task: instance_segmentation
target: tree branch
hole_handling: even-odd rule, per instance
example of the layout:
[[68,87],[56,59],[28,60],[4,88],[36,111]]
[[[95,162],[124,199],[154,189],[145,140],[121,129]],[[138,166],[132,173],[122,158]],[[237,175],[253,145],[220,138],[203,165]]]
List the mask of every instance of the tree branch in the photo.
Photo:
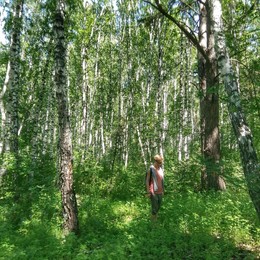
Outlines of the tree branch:
[[181,0],[180,1],[181,3],[190,9],[198,15],[200,14],[190,5]]
[[208,61],[209,61],[206,53],[202,47],[200,46],[199,42],[196,37],[191,34],[185,27],[185,26],[180,23],[180,22],[167,12],[159,2],[158,0],[154,1],[156,2],[156,5],[150,2],[151,1],[143,1],[149,4],[161,13],[175,24],[186,36],[192,43],[201,54],[207,62]]

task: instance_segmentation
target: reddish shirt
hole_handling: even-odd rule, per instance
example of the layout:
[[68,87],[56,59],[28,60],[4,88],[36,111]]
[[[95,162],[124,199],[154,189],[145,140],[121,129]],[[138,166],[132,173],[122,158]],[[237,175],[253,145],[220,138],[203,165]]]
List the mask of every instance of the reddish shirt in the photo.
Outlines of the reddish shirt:
[[163,172],[162,168],[156,169],[154,166],[153,168],[154,173],[155,171],[157,181],[154,180],[153,175],[151,176],[152,180],[149,186],[149,190],[151,193],[158,194],[162,194],[163,192]]

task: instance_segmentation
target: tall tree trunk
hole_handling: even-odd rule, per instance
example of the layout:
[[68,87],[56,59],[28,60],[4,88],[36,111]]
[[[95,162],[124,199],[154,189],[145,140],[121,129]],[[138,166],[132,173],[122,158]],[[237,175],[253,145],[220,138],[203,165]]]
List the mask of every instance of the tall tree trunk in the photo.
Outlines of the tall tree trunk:
[[[204,154],[205,134],[205,111],[206,113],[204,106],[204,98],[206,94],[206,68],[205,70],[206,64],[206,60],[200,52],[198,52],[198,72],[200,88],[200,128],[201,134],[200,132],[201,147],[200,145],[202,155]],[[200,5],[200,13],[199,34],[199,43],[202,48],[206,53],[207,47],[207,15],[206,11],[205,2],[206,0],[200,2],[199,7]],[[207,187],[207,177],[206,168],[203,168],[201,174],[201,183],[202,189],[206,189]]]
[[[185,107],[184,102],[184,90],[186,82],[183,81],[185,80],[183,76],[185,73],[185,62],[183,58],[180,62],[180,70],[179,72],[180,76],[178,80],[179,82],[179,91],[177,101],[178,113],[177,113],[179,118],[178,119],[179,124],[178,135],[178,161],[182,161],[183,157],[183,144],[184,140],[183,133],[183,128],[184,120],[183,122],[184,116],[184,111]],[[185,50],[184,45],[185,45],[184,40],[185,42],[185,37],[182,33],[181,35],[180,44],[180,57],[184,57]]]
[[184,79],[185,84],[184,95],[184,108],[183,123],[185,136],[184,137],[184,144],[183,148],[184,158],[185,160],[189,160],[190,156],[190,149],[189,149],[191,138],[192,140],[192,133],[186,131],[191,127],[192,129],[192,119],[191,121],[192,115],[192,102],[189,102],[193,99],[192,96],[194,91],[193,90],[191,86],[191,79],[192,77],[190,72],[192,69],[191,63],[192,51],[192,47],[188,41],[186,39],[185,56],[184,55],[186,62],[185,67],[185,71],[186,73],[184,74],[185,80]]
[[202,139],[201,143],[202,147],[202,154],[205,166],[204,173],[204,178],[207,188],[221,189],[225,188],[224,180],[219,176],[220,168],[219,170],[220,150],[219,125],[219,106],[217,72],[217,68],[214,47],[214,37],[212,33],[212,24],[210,20],[210,11],[208,3],[208,0],[201,3],[205,9],[203,14],[207,16],[203,23],[206,23],[208,32],[206,46],[200,45],[200,42],[183,22],[179,22],[176,18],[169,14],[167,10],[156,0],[156,5],[149,3],[175,24],[184,34],[187,38],[196,48],[205,61],[203,61],[203,67],[205,64],[205,78],[203,75],[201,86],[206,89],[201,89],[205,92],[201,103],[201,110],[202,120],[201,124],[202,128]]
[[82,50],[82,68],[83,72],[82,79],[82,117],[81,130],[79,133],[80,137],[80,146],[83,150],[83,158],[81,159],[85,160],[86,159],[87,141],[87,134],[88,118],[89,114],[88,107],[88,94],[89,92],[87,68],[87,52],[86,47],[83,47]]
[[64,224],[64,228],[66,232],[73,232],[77,233],[79,231],[77,211],[77,205],[76,198],[73,186],[73,175],[72,140],[70,125],[68,102],[66,66],[66,44],[64,24],[64,1],[58,1],[55,16],[54,26],[55,40],[55,73],[56,93],[58,105],[59,136],[59,173],[61,189]]
[[18,132],[19,128],[18,111],[18,93],[19,89],[20,67],[20,37],[22,26],[22,18],[23,0],[18,0],[15,4],[15,14],[13,22],[12,36],[10,50],[10,75],[9,79],[10,93],[10,105],[11,107],[10,112],[10,116],[11,120],[10,121],[11,125],[10,130],[11,135],[10,142],[10,151],[16,154],[16,160],[18,155]]
[[[14,156],[16,171],[18,173],[18,145],[19,125],[18,108],[19,96],[18,96],[20,80],[20,38],[22,27],[22,20],[23,0],[18,0],[13,2],[13,15],[10,44],[9,57],[9,61],[7,67],[6,75],[4,83],[3,88],[0,94],[0,98],[1,120],[2,118],[1,127],[2,131],[1,135],[0,148],[0,153],[11,152]],[[5,163],[0,168],[0,182],[2,177],[6,173],[6,169]],[[17,173],[13,174],[13,178],[17,181]]]
[[157,48],[157,83],[156,104],[156,113],[155,117],[157,122],[158,122],[155,126],[156,131],[157,135],[157,153],[161,154],[163,157],[163,144],[164,146],[163,139],[163,131],[164,133],[163,126],[163,79],[162,81],[163,75],[163,55],[162,36],[164,32],[162,30],[162,24],[163,20],[159,19],[158,23]]
[[240,152],[243,168],[250,195],[258,216],[260,220],[260,166],[253,143],[253,139],[251,131],[246,122],[245,116],[243,112],[236,77],[231,65],[227,51],[223,27],[221,15],[222,15],[222,8],[219,0],[209,0],[210,6],[212,9],[212,17],[215,40],[216,40],[216,49],[219,69],[224,82],[225,87],[228,97],[228,108],[231,121],[235,135],[236,136]]
[[18,154],[18,132],[19,128],[18,117],[18,93],[19,87],[20,65],[20,38],[22,27],[22,18],[23,0],[18,0],[13,2],[13,16],[11,37],[10,48],[10,53],[8,66],[7,70],[6,77],[1,96],[1,100],[6,95],[8,96],[7,101],[7,109],[2,109],[2,113],[5,117],[4,127],[5,135],[5,143],[4,147],[6,151],[9,151],[13,153],[17,156]]
[[1,156],[5,151],[10,151],[9,139],[7,133],[8,133],[7,126],[7,115],[6,106],[4,100],[5,94],[6,96],[8,81],[9,83],[10,66],[10,62],[9,60],[7,67],[6,75],[4,83],[2,90],[0,94],[0,100],[1,118],[1,133],[0,148],[0,152]]
[[179,82],[179,92],[177,100],[178,114],[179,118],[177,120],[179,129],[178,138],[178,160],[181,161],[184,159],[188,161],[189,157],[188,146],[190,137],[186,130],[189,122],[190,124],[190,112],[189,107],[190,105],[188,101],[188,97],[190,89],[190,75],[189,71],[191,70],[189,62],[190,52],[191,47],[185,36],[182,33],[181,37],[180,48],[180,56],[181,58],[179,75],[180,73]]
[[207,60],[198,52],[199,70],[199,76],[201,96],[200,103],[201,141],[201,151],[203,158],[205,167],[202,169],[201,178],[201,184],[203,189],[212,189],[220,190],[225,189],[225,183],[222,177],[219,176],[220,172],[219,164],[220,158],[220,147],[219,124],[219,99],[218,88],[216,56],[214,48],[214,36],[212,30],[212,22],[210,18],[210,9],[207,0],[200,3],[200,12],[199,43],[201,47],[207,55]]
[[224,181],[219,175],[220,171],[219,165],[220,159],[220,147],[219,124],[219,101],[218,86],[217,65],[215,49],[214,50],[215,42],[214,37],[212,29],[213,23],[210,16],[211,10],[209,6],[208,1],[205,2],[207,21],[207,54],[208,58],[205,65],[206,81],[206,92],[202,101],[203,105],[202,109],[204,109],[205,121],[205,137],[203,147],[203,152],[206,169],[207,179],[207,188],[213,188],[217,190],[225,188]]

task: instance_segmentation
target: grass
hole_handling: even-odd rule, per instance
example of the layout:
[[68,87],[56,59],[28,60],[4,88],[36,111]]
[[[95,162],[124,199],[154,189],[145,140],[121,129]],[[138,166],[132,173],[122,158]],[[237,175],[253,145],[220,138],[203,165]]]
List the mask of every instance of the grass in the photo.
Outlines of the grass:
[[[13,193],[10,186],[4,185],[0,191],[0,259],[19,259],[23,260],[44,259],[62,259],[66,260],[105,259],[117,260],[132,259],[206,259],[260,259],[260,225],[251,201],[243,185],[237,182],[233,186],[229,184],[227,192],[194,192],[197,188],[194,175],[188,173],[197,171],[186,167],[171,170],[179,175],[167,175],[167,188],[157,223],[150,223],[150,206],[149,199],[144,196],[144,172],[141,176],[139,169],[124,170],[117,168],[114,174],[100,165],[95,165],[75,167],[75,184],[79,209],[79,216],[80,232],[79,236],[72,234],[64,236],[62,229],[61,198],[60,193],[56,185],[57,180],[53,176],[55,165],[43,166],[39,165],[39,171],[31,182],[26,182],[28,168],[24,167],[21,184]],[[7,179],[6,183],[12,185],[12,181]],[[180,172],[185,178],[179,179]],[[14,194],[19,195],[18,199]]]
[[211,193],[207,194],[190,192],[180,193],[166,193],[163,206],[157,223],[151,223],[149,219],[150,208],[148,199],[141,194],[136,194],[128,199],[121,200],[118,198],[95,196],[84,194],[79,194],[79,216],[81,233],[78,238],[74,234],[64,237],[62,233],[61,217],[57,206],[59,201],[59,193],[53,191],[52,196],[45,188],[41,187],[36,201],[27,209],[27,213],[20,211],[21,217],[15,226],[11,215],[15,212],[19,212],[19,205],[12,205],[16,208],[11,211],[10,202],[6,197],[1,197],[0,252],[0,259],[146,259],[260,259],[260,230],[259,223],[256,219],[255,213],[248,196],[243,192],[238,194],[226,192],[222,193]]

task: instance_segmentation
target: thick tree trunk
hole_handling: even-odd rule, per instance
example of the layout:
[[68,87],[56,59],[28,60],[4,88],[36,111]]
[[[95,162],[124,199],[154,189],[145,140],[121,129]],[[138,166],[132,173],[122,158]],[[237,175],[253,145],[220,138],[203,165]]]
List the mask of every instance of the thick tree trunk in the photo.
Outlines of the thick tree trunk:
[[148,1],[148,2],[170,20],[178,27],[197,49],[201,56],[200,60],[202,61],[203,69],[205,74],[201,79],[202,98],[201,103],[201,117],[202,115],[201,124],[202,128],[201,133],[201,148],[205,166],[202,177],[202,183],[206,188],[225,189],[225,185],[220,185],[220,183],[224,184],[224,180],[219,176],[220,168],[219,170],[220,150],[219,125],[219,108],[217,72],[217,68],[214,47],[214,37],[212,33],[212,24],[210,18],[210,11],[208,3],[208,0],[200,1],[204,9],[204,14],[203,21],[207,27],[207,35],[206,46],[200,44],[200,41],[189,31],[189,27],[178,21],[175,17],[171,16],[161,4],[155,0],[156,6]]
[[67,92],[66,59],[66,43],[64,25],[64,14],[62,9],[63,5],[62,1],[58,1],[57,7],[55,15],[54,30],[56,43],[55,46],[55,73],[56,93],[58,104],[59,137],[59,172],[61,189],[63,214],[64,220],[64,228],[66,232],[73,232],[77,233],[79,231],[77,211],[77,205],[76,198],[73,186],[73,169],[72,146],[72,140],[69,117],[69,113]]
[[233,72],[227,51],[221,15],[222,15],[222,8],[219,0],[209,0],[212,11],[212,17],[214,28],[214,32],[216,43],[216,49],[219,69],[224,82],[225,87],[228,97],[228,108],[231,121],[233,128],[239,147],[243,168],[249,191],[252,200],[259,218],[260,220],[260,166],[254,146],[252,134],[250,129],[246,122],[245,116],[242,109],[237,82],[234,71]]
[[200,113],[201,121],[201,151],[203,156],[205,168],[202,171],[202,176],[201,180],[202,188],[209,189],[221,190],[225,189],[225,181],[219,176],[220,172],[219,164],[220,158],[220,147],[219,124],[219,108],[218,85],[217,69],[216,54],[214,48],[215,43],[212,28],[212,23],[210,15],[211,10],[210,9],[207,1],[205,0],[204,3],[200,2],[200,32],[199,41],[200,45],[207,54],[207,60],[199,53],[199,75],[201,91]]

